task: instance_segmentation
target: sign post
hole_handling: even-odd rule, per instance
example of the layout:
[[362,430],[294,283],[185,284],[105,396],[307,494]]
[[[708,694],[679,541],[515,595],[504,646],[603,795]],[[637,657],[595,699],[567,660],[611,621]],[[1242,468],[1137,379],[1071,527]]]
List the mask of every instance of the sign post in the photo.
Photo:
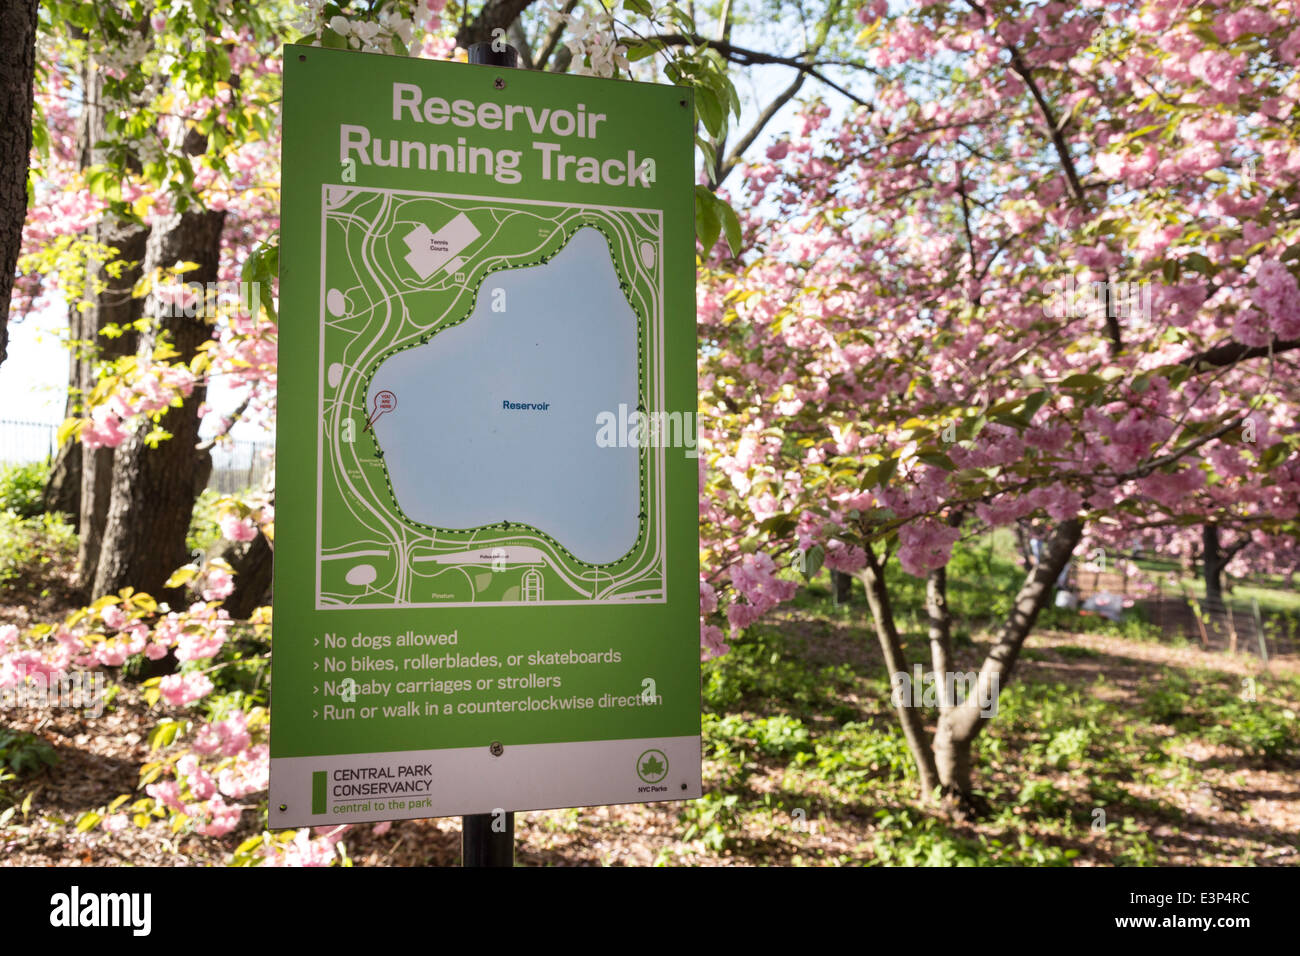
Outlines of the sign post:
[[277,457],[278,482],[271,758],[271,826],[285,827],[461,815],[466,866],[510,860],[514,811],[699,797],[700,762],[693,172],[693,113],[688,92],[673,87],[292,46],[286,48]]
[[[514,867],[514,812],[506,812],[498,817],[491,814],[478,814],[462,817],[462,867]],[[518,50],[507,44],[498,49],[495,42],[481,42],[472,45],[468,51],[468,63],[513,68],[518,64]]]

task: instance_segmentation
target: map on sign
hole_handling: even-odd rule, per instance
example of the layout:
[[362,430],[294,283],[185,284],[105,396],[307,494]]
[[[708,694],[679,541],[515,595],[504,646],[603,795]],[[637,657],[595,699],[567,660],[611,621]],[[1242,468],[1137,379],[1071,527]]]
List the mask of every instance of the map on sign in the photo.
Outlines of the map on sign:
[[665,599],[663,533],[664,451],[623,428],[600,433],[600,424],[663,408],[663,229],[658,211],[326,185],[322,193],[321,371],[316,608],[321,609],[540,603],[661,602]]

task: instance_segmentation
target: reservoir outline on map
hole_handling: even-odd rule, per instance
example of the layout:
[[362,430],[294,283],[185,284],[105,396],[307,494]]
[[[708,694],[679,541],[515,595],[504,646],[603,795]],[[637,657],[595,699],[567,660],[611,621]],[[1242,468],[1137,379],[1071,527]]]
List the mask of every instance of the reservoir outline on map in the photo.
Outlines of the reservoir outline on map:
[[326,185],[322,192],[322,266],[317,581],[317,608],[665,601],[662,447],[602,447],[595,441],[597,416],[621,406],[662,409],[663,282],[662,215],[657,211]]

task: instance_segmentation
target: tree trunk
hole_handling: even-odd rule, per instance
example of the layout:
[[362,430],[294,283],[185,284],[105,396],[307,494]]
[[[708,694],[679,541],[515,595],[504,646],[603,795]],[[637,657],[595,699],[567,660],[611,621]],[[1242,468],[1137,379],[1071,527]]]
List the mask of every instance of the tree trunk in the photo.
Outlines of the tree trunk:
[[529,6],[532,0],[486,0],[477,16],[462,23],[457,33],[456,40],[458,46],[467,49],[474,43],[492,41],[494,29],[501,29],[504,33],[518,17],[521,12]]
[[43,511],[47,513],[61,513],[67,515],[72,525],[79,526],[80,515],[83,447],[80,442],[74,439],[66,442],[58,451],[51,466],[50,474],[43,491],[42,504]]
[[231,544],[221,555],[231,566],[235,573],[234,590],[223,602],[223,606],[233,619],[247,619],[256,608],[270,604],[272,581],[273,549],[265,536],[260,531],[252,541]]
[[837,606],[850,604],[852,595],[852,576],[845,572],[833,570],[830,573],[833,604]]
[[37,15],[37,0],[7,0],[0,4],[0,365],[7,356],[8,333],[7,323],[14,279],[27,209],[27,184],[31,149]]
[[1012,675],[1019,652],[1050,595],[1056,578],[1069,560],[1082,534],[1083,524],[1078,518],[1060,523],[1045,543],[1041,560],[1027,576],[1016,597],[1008,617],[999,630],[993,647],[979,671],[974,688],[965,701],[941,714],[934,741],[936,770],[945,799],[966,812],[981,809],[973,791],[971,754],[973,742],[991,714],[982,714],[982,700],[996,704],[997,695]]
[[[96,594],[112,593],[127,585],[156,594],[173,571],[190,560],[186,540],[206,452],[197,452],[199,421],[197,409],[204,399],[205,389],[197,386],[180,407],[169,408],[160,425],[173,436],[150,449],[144,441],[153,424],[145,419],[115,451],[109,508],[92,590]],[[179,261],[197,262],[198,268],[186,274],[187,281],[214,282],[217,277],[224,212],[199,210],[172,215],[155,224],[146,249],[144,272],[170,268]],[[212,333],[203,317],[166,316],[153,293],[145,300],[145,314],[158,315],[147,333],[142,334],[138,354],[149,357],[164,334],[178,354],[173,361],[188,362]]]
[[[908,673],[907,663],[896,627],[890,600],[883,576],[883,568],[869,544],[866,548],[867,564],[861,573],[875,628],[891,683],[895,675]],[[920,710],[905,697],[895,702],[895,709],[918,772],[921,800],[928,800],[939,783],[932,750],[926,736]]]
[[1227,559],[1221,546],[1219,527],[1213,523],[1207,523],[1202,528],[1203,550],[1202,558],[1203,564],[1203,575],[1205,587],[1205,604],[1209,609],[1223,607],[1222,575]]
[[[74,353],[72,370],[77,376],[75,401],[78,408],[94,387],[96,364],[115,360],[136,350],[139,335],[135,332],[112,336],[102,335],[103,329],[114,325],[124,327],[136,321],[142,313],[142,301],[131,297],[132,289],[143,273],[142,263],[150,233],[148,228],[106,219],[95,225],[96,241],[118,250],[116,258],[130,264],[115,278],[101,268],[98,278],[107,285],[83,312],[73,308],[70,318],[70,330],[91,347],[86,355],[79,357]],[[116,450],[112,448],[89,449],[82,446],[80,452],[79,587],[92,599],[103,593],[95,589],[95,580],[107,518]]]
[[[69,359],[69,392],[65,410],[67,416],[83,414],[85,401],[96,383],[96,362],[113,360],[134,352],[139,338],[134,331],[124,331],[141,316],[141,302],[130,295],[140,275],[149,229],[106,216],[93,226],[93,242],[116,250],[105,262],[87,263],[86,296],[69,309],[69,337],[73,344]],[[45,510],[74,514],[79,531],[78,586],[88,598],[92,589],[108,505],[114,449],[90,450],[72,440],[59,451],[44,493]],[[104,109],[101,104],[102,76],[93,63],[87,63],[80,74],[86,100],[77,125],[78,161],[82,169],[109,160],[105,152],[94,145],[107,137]],[[126,265],[116,277],[106,267],[114,260]],[[104,289],[97,295],[90,292],[96,282],[103,283]],[[113,335],[101,334],[111,326],[118,326]]]

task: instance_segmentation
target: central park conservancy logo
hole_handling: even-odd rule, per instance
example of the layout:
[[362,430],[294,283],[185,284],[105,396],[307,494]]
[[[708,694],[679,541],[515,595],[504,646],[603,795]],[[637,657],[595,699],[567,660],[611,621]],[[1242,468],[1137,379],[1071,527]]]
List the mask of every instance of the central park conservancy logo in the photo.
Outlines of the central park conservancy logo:
[[639,779],[648,784],[656,784],[663,780],[668,771],[668,759],[662,750],[650,749],[641,754],[637,761],[636,768]]

